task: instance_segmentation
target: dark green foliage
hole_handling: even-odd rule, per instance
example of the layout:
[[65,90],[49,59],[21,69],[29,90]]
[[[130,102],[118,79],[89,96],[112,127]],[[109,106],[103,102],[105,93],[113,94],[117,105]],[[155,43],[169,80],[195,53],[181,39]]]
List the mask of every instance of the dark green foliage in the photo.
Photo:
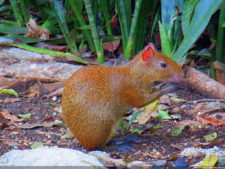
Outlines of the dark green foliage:
[[[109,0],[31,0],[10,0],[10,4],[0,6],[0,13],[4,15],[4,19],[0,19],[0,33],[6,38],[21,40],[24,43],[31,43],[38,42],[41,40],[22,36],[27,32],[26,24],[32,16],[40,26],[49,30],[51,34],[51,39],[55,39],[59,34],[63,34],[64,38],[51,41],[57,44],[66,43],[72,52],[76,52],[86,43],[89,49],[96,52],[98,63],[103,63],[104,59],[102,43],[120,38],[125,58],[129,60],[143,48],[144,44],[154,40],[154,35],[159,31],[160,33],[162,52],[182,64],[185,60],[188,52],[192,47],[202,33],[206,28],[212,15],[221,7],[218,29],[217,32],[217,45],[215,59],[220,61],[225,62],[225,45],[224,39],[225,17],[225,3],[221,0],[212,1],[200,0]],[[116,16],[118,20],[118,25],[111,26],[111,19]],[[11,20],[15,17],[15,21]]]

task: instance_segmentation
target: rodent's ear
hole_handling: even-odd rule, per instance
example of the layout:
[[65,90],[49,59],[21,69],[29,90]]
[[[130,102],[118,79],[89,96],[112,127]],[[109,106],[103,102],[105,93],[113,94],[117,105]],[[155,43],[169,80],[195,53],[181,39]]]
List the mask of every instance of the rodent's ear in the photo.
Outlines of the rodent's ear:
[[151,58],[154,54],[154,47],[151,43],[147,45],[144,49],[142,53],[142,60],[145,62],[149,62]]

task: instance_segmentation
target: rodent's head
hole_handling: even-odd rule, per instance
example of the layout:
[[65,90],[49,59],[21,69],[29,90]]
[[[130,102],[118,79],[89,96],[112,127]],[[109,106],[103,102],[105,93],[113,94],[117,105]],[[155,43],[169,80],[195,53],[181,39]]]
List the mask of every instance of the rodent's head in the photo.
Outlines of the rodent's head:
[[145,80],[152,82],[163,82],[167,81],[172,82],[180,82],[183,76],[183,72],[181,66],[180,66],[174,61],[170,58],[155,50],[154,46],[150,43],[138,54],[137,58],[134,58],[134,61],[130,61],[133,62],[132,66],[134,66],[134,70],[138,70],[144,76]]

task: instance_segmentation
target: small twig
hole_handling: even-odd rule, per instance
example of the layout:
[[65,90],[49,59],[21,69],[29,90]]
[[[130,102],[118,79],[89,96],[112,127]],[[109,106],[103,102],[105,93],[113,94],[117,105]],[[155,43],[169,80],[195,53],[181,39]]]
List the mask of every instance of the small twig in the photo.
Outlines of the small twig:
[[168,109],[170,110],[183,105],[186,104],[186,105],[189,104],[195,104],[203,102],[218,102],[225,103],[225,100],[221,99],[202,99],[200,100],[196,100],[183,102],[175,105],[170,106]]
[[55,96],[62,96],[62,95],[64,88],[62,87],[54,91],[47,95],[43,96],[43,98],[49,98]]

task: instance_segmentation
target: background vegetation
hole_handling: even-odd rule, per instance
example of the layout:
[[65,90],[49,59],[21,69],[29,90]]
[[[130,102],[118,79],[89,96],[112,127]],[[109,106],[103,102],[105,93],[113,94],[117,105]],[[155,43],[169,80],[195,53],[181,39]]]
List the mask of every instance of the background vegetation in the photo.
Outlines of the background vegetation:
[[[187,57],[192,56],[208,57],[212,61],[217,60],[225,64],[225,45],[224,38],[225,16],[225,2],[221,0],[212,1],[208,0],[121,0],[31,0],[0,0],[0,35],[4,40],[0,43],[3,45],[11,45],[26,49],[42,53],[47,53],[58,56],[72,56],[78,61],[85,62],[80,51],[87,44],[88,50],[96,53],[98,63],[103,63],[106,59],[104,56],[108,57],[107,52],[114,52],[115,56],[120,53],[124,53],[124,57],[129,60],[149,42],[154,42],[158,49],[181,64],[185,63]],[[49,44],[62,45],[66,44],[69,47],[64,49],[64,52],[55,52],[48,49],[42,49],[38,47],[34,47],[34,44],[42,41]],[[206,36],[209,40],[209,46],[197,42]],[[115,46],[110,50],[106,47],[103,49],[105,41]],[[38,25],[32,27],[28,24],[32,23],[30,19]],[[118,39],[121,45],[118,48],[118,44]]]

